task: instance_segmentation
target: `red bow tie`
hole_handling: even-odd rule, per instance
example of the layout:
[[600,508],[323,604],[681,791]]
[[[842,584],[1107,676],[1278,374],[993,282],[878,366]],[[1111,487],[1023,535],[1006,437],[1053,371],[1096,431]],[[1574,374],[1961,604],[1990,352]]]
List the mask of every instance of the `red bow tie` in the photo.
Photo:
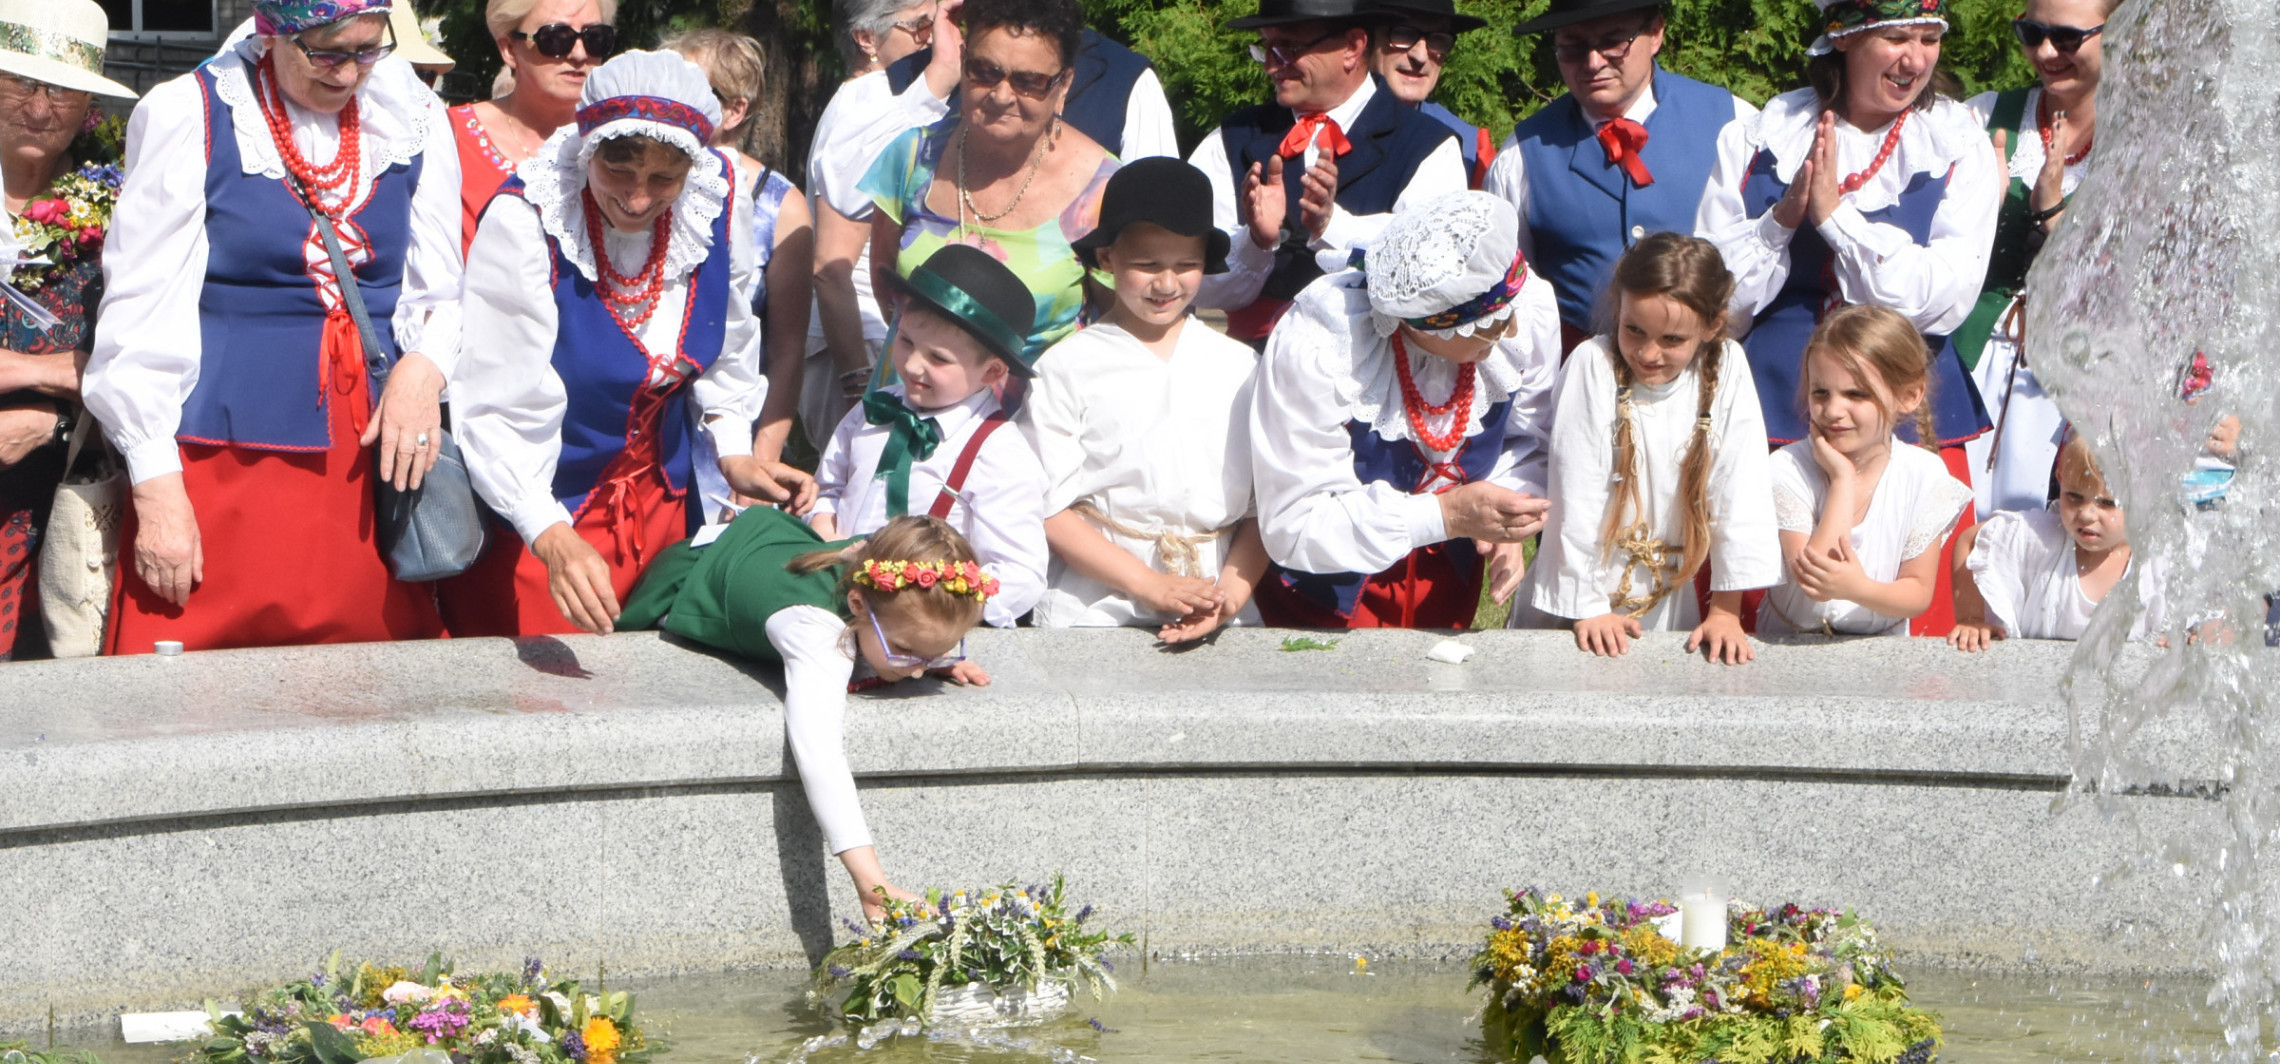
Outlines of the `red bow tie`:
[[1319,132],[1320,147],[1334,159],[1349,152],[1352,146],[1335,121],[1325,113],[1302,114],[1279,145],[1278,154],[1286,158],[1302,157],[1309,146],[1316,144]]
[[1649,133],[1642,124],[1627,118],[1619,118],[1602,124],[1597,129],[1596,137],[1603,149],[1608,162],[1622,169],[1636,187],[1646,187],[1654,184],[1654,179],[1639,153],[1648,141]]

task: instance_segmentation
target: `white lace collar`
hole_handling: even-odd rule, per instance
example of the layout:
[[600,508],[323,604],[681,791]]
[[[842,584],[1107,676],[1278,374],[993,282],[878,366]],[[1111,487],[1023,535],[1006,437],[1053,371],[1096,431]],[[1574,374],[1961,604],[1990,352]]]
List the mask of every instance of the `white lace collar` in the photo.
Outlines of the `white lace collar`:
[[[1416,440],[1404,408],[1392,341],[1376,331],[1362,274],[1350,270],[1306,290],[1277,329],[1278,337],[1286,329],[1292,330],[1288,345],[1302,353],[1313,373],[1330,382],[1352,419],[1368,424],[1376,435],[1392,443]],[[1480,433],[1487,410],[1515,394],[1525,381],[1521,351],[1524,341],[1517,337],[1499,343],[1487,358],[1479,362],[1472,404],[1463,413],[1466,438]],[[1412,378],[1427,402],[1445,402],[1456,388],[1460,370],[1455,363],[1411,351]],[[1441,429],[1440,418],[1427,427]]]
[[[1985,150],[1981,124],[1968,106],[1942,97],[1926,110],[1911,113],[1893,160],[1866,186],[1846,198],[1859,211],[1875,211],[1895,205],[1912,175],[1927,172],[1942,173],[1974,150]],[[1815,91],[1807,87],[1777,96],[1745,126],[1745,142],[1774,155],[1776,177],[1789,184],[1811,151],[1822,109]],[[1863,132],[1840,120],[1836,127],[1840,138],[1862,138],[1880,144],[1890,125]]]
[[[363,160],[360,183],[368,185],[374,175],[396,165],[408,163],[425,149],[432,122],[444,121],[442,102],[421,82],[408,62],[391,56],[376,64],[358,95]],[[251,76],[265,49],[261,37],[251,37],[225,50],[209,62],[217,96],[229,107],[243,173],[279,180],[288,175],[253,91]],[[337,118],[309,114],[288,100],[285,104],[298,136],[315,127],[331,137],[337,129]]]
[[[587,280],[598,279],[580,195],[586,187],[587,167],[597,141],[580,136],[574,123],[557,131],[517,172],[525,184],[524,197],[538,209],[543,227]],[[706,149],[691,168],[681,196],[674,206],[664,267],[667,280],[682,278],[702,264],[710,253],[713,226],[732,198],[734,178],[719,152]]]
[[[2038,87],[2029,90],[2020,124],[2022,129],[2013,137],[2008,172],[2010,178],[2023,181],[2031,188],[2038,181],[2046,159],[2046,152],[2040,135],[2039,114],[2042,90]],[[2087,173],[2090,160],[2086,157],[2083,161],[2066,166],[2062,192],[2070,195]]]

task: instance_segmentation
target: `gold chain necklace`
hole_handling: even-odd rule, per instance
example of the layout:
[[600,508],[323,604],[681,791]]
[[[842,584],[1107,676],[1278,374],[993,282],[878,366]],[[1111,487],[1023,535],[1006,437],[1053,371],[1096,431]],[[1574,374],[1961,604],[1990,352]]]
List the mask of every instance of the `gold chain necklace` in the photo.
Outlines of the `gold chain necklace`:
[[1024,181],[1010,203],[1001,211],[994,214],[983,213],[974,202],[967,184],[966,167],[966,144],[968,129],[962,126],[959,131],[958,158],[956,181],[960,204],[959,228],[963,231],[967,228],[963,217],[970,211],[980,225],[992,223],[1011,214],[1019,207],[1039,170],[1047,144],[1044,138],[1040,138],[1038,146],[1028,164]]

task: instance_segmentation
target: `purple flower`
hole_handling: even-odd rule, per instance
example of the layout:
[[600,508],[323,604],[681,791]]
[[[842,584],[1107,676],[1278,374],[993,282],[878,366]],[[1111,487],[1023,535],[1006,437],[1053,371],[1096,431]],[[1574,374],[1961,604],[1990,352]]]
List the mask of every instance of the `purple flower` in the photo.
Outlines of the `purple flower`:
[[898,958],[909,961],[917,961],[923,958],[915,949],[905,949],[899,952]]
[[869,931],[851,920],[843,917],[842,922],[844,927],[859,938],[865,938],[869,937]]
[[565,1054],[575,1060],[582,1061],[586,1059],[586,1047],[580,1032],[572,1031],[564,1035],[560,1044],[562,1049]]
[[437,1005],[413,1017],[408,1024],[410,1029],[425,1034],[429,1043],[433,1044],[456,1034],[467,1026],[471,1019],[471,1008],[466,1002],[455,998],[447,998]]
[[1510,920],[1502,915],[1492,918],[1491,924],[1494,929],[1500,931],[1507,931],[1511,930],[1513,926]]
[[1090,1018],[1086,1021],[1092,1028],[1101,1033],[1118,1033],[1118,1029],[1107,1028],[1101,1021],[1096,1018]]
[[1081,908],[1074,918],[1074,922],[1079,925],[1082,925],[1094,911],[1094,906],[1087,904]]
[[829,973],[831,977],[836,979],[845,978],[851,974],[851,969],[841,966],[834,966],[829,967]]
[[543,966],[540,958],[536,956],[527,956],[523,962],[522,981],[526,984],[533,984],[538,983]]

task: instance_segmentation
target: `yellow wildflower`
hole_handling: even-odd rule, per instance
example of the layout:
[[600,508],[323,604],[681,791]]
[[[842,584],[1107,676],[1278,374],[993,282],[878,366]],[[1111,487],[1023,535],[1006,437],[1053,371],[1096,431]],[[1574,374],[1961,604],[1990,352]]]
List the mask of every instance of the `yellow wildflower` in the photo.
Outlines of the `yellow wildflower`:
[[1585,899],[1585,904],[1587,908],[1596,909],[1600,906],[1600,898],[1596,891],[1587,892]]
[[525,995],[519,994],[510,994],[498,1000],[497,1007],[501,1012],[533,1017],[536,1012],[535,1000]]
[[619,1032],[613,1021],[603,1016],[596,1016],[589,1019],[581,1032],[587,1052],[586,1064],[612,1064],[621,1041]]
[[1516,928],[1494,932],[1489,938],[1488,949],[1492,959],[1491,970],[1495,977],[1509,981],[1516,980],[1518,973],[1528,968],[1530,960],[1530,939],[1527,933]]
[[1846,985],[1843,996],[1846,1001],[1851,1001],[1857,999],[1865,993],[1865,989],[1861,984],[1855,983]]

